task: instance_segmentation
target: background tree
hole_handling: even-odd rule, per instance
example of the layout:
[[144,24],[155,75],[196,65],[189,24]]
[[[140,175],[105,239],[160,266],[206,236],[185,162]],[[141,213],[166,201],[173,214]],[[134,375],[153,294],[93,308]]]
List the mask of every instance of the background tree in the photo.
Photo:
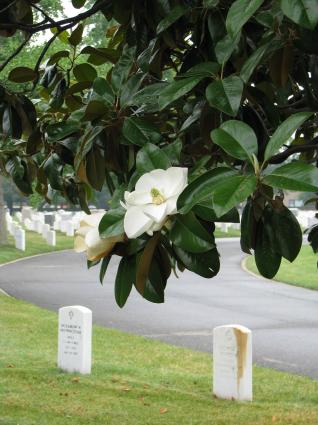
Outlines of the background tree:
[[[26,40],[45,30],[51,30],[52,35],[37,58],[34,66],[18,66],[5,75],[7,65],[24,50],[24,43],[0,65],[3,77],[14,83],[27,83],[29,92],[0,88],[2,126],[1,163],[3,172],[8,173],[23,193],[30,194],[33,188],[49,202],[57,192],[89,213],[88,203],[93,191],[101,191],[105,184],[112,196],[111,208],[98,227],[103,239],[116,238],[93,264],[101,261],[101,281],[112,254],[121,256],[115,287],[117,303],[123,306],[133,285],[146,298],[154,302],[163,302],[166,282],[172,269],[188,269],[204,277],[213,277],[219,271],[219,257],[213,234],[215,221],[239,221],[237,206],[246,201],[241,222],[241,244],[243,251],[254,254],[259,271],[266,277],[274,277],[283,257],[293,262],[302,244],[302,234],[296,219],[283,203],[283,190],[318,192],[317,146],[318,72],[317,30],[318,8],[314,1],[214,0],[102,0],[92,3],[81,0],[73,0],[72,4],[82,10],[76,16],[56,19],[41,7],[42,1],[18,0],[4,2],[0,15],[0,36],[8,38],[21,33]],[[172,166],[187,168],[189,184],[179,197],[177,205],[178,214],[168,215],[167,220],[151,235],[145,233],[129,239],[124,228],[125,209],[121,205],[125,191],[131,192],[142,175],[155,169],[168,169]],[[95,15],[104,37],[96,42],[94,28],[85,43],[85,26]],[[152,204],[157,206],[167,200],[156,186],[151,188]],[[315,250],[318,246],[315,229],[310,237]],[[64,47],[51,53],[50,49],[59,41]],[[126,208],[132,207],[131,198],[126,193]]]

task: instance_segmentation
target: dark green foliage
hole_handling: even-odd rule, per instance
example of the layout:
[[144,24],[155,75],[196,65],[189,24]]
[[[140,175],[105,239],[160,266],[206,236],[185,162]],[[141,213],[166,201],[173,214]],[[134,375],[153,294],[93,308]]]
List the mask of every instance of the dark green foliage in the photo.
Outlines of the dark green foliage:
[[[213,235],[215,221],[239,222],[237,209],[242,202],[241,246],[244,253],[254,251],[258,268],[265,277],[273,277],[279,268],[281,256],[293,262],[299,251],[302,240],[300,228],[294,216],[273,193],[276,189],[318,192],[317,150],[318,74],[317,9],[310,0],[277,1],[237,0],[229,2],[213,0],[140,1],[112,0],[99,2],[72,0],[74,8],[85,8],[85,13],[62,21],[51,11],[55,2],[19,0],[13,3],[5,0],[0,12],[0,38],[5,47],[0,53],[2,78],[6,84],[0,84],[0,168],[24,194],[32,193],[32,188],[48,201],[53,191],[89,213],[88,204],[92,194],[106,188],[112,194],[111,209],[101,221],[99,230],[102,237],[122,236],[125,211],[120,205],[126,190],[132,191],[140,176],[155,169],[176,166],[188,169],[188,185],[177,200],[177,213],[162,224],[162,229],[152,235],[145,234],[134,240],[125,239],[115,245],[112,253],[122,257],[116,278],[115,293],[118,304],[123,307],[133,285],[142,296],[153,302],[163,302],[166,283],[172,269],[187,269],[205,277],[212,277],[219,272],[219,258]],[[15,60],[24,52],[24,42],[32,33],[40,33],[46,29],[52,29],[51,39],[32,59],[11,67],[12,41],[22,43]],[[100,278],[102,282],[109,261],[109,257],[102,262]],[[41,7],[59,22],[55,23],[41,14]],[[316,229],[308,235],[316,251]]]

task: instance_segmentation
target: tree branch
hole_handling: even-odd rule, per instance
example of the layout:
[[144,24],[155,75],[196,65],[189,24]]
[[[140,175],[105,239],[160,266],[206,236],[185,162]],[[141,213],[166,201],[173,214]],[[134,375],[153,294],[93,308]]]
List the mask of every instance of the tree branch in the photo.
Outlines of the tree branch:
[[0,73],[9,63],[9,62],[19,54],[29,41],[31,37],[31,35],[28,35],[27,37],[11,55],[0,65]]
[[318,150],[318,136],[311,141],[305,145],[301,145],[291,146],[283,152],[277,154],[272,157],[268,162],[270,164],[279,164],[283,162],[289,157],[294,154],[298,153],[305,152],[312,150]]
[[30,34],[34,34],[38,32],[57,27],[63,30],[65,30],[73,26],[77,23],[93,15],[101,10],[102,6],[106,5],[109,0],[100,0],[90,9],[77,15],[70,18],[63,19],[59,21],[55,21],[50,18],[50,23],[41,23],[26,25],[27,24],[11,23],[8,24],[4,23],[0,23],[0,29],[19,29],[24,31]]

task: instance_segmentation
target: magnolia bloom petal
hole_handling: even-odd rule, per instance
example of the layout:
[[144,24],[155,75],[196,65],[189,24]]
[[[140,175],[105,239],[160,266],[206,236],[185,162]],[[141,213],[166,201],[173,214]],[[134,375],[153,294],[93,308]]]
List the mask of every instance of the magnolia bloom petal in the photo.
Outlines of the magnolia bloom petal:
[[124,235],[120,235],[113,237],[102,239],[99,235],[98,227],[101,219],[104,215],[104,213],[96,213],[91,215],[87,215],[80,223],[80,228],[75,232],[74,249],[77,252],[85,252],[86,250],[87,259],[91,261],[95,261],[102,258],[106,256],[111,252],[113,248],[116,243],[123,240]]
[[131,239],[136,238],[141,235],[145,232],[152,226],[153,220],[148,216],[143,213],[142,207],[132,206],[127,209],[124,219],[124,227],[127,237]]
[[165,217],[167,215],[166,212],[167,203],[166,202],[159,205],[156,205],[152,204],[144,206],[143,209],[144,214],[151,218],[151,219],[157,223],[160,223]]
[[166,188],[166,196],[168,197],[178,195],[183,191],[187,184],[187,177],[188,169],[186,168],[176,167],[172,167],[166,170],[166,178],[169,182]]
[[168,216],[177,213],[177,199],[187,185],[187,168],[177,167],[171,167],[166,170],[160,169],[153,170],[141,176],[137,182],[134,191],[130,192],[125,192],[124,196],[125,202],[124,207],[126,210],[124,221],[124,227],[126,235],[130,238],[135,238],[146,232],[150,235],[162,228]]
[[144,205],[152,202],[152,199],[150,191],[146,192],[145,191],[141,192],[139,192],[135,190],[136,191],[130,192],[132,193],[126,192],[125,193],[125,200],[127,204],[134,205]]

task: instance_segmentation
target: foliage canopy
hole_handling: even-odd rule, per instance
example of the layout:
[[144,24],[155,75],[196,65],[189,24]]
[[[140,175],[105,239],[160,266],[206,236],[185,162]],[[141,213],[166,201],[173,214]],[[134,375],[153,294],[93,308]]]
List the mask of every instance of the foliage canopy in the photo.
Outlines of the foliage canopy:
[[[188,269],[204,277],[213,277],[219,270],[219,257],[213,234],[217,221],[239,221],[237,207],[244,202],[241,224],[241,246],[244,253],[254,251],[257,267],[264,276],[271,278],[278,272],[282,257],[292,261],[297,257],[302,241],[301,229],[291,211],[283,204],[283,190],[318,192],[317,145],[318,77],[318,3],[311,0],[132,0],[99,0],[94,3],[83,0],[71,0],[75,8],[83,8],[76,16],[58,19],[41,8],[42,1],[20,0],[4,0],[0,12],[1,44],[17,33],[21,34],[21,45],[0,66],[0,73],[17,86],[13,91],[0,86],[0,165],[2,172],[10,175],[21,192],[31,195],[33,188],[49,201],[57,191],[89,214],[87,203],[93,191],[100,191],[105,184],[112,195],[111,209],[98,228],[103,237],[122,231],[125,212],[120,205],[125,190],[132,191],[140,176],[154,169],[174,166],[189,168],[189,184],[177,200],[178,214],[171,217],[164,227],[152,236],[147,235],[117,243],[111,253],[122,257],[117,273],[115,294],[119,306],[124,305],[133,285],[147,300],[163,303],[165,286],[172,269]],[[33,36],[46,30],[52,33],[32,67],[21,64],[6,75],[6,66],[20,54]],[[83,42],[87,20],[91,23],[95,15],[105,20],[107,29],[101,43],[88,45]],[[101,280],[105,274],[110,256],[101,259]],[[50,55],[50,49],[58,39],[64,47]],[[316,230],[309,239],[316,240]]]

